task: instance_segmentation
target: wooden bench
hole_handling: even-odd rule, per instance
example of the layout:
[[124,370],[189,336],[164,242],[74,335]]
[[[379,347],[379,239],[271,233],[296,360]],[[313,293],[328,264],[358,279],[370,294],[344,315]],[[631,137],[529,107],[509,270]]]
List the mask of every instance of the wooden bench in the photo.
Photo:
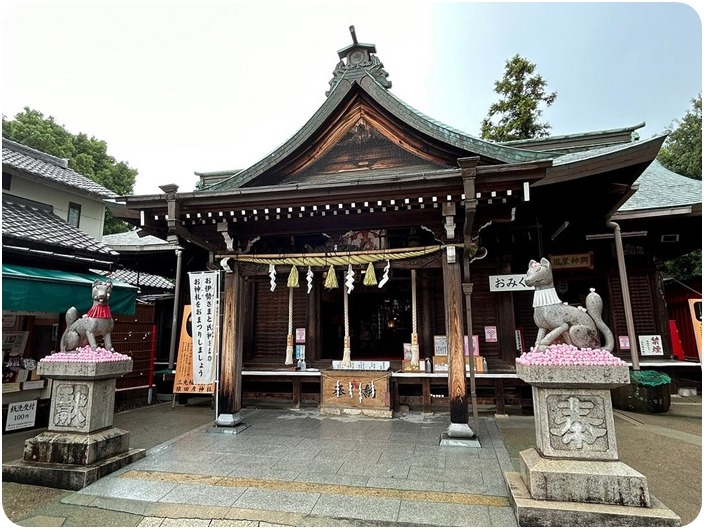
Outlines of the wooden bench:
[[[266,370],[246,369],[242,371],[243,380],[251,381],[276,382],[291,384],[290,400],[295,408],[300,408],[302,400],[302,392],[301,387],[303,382],[317,382],[322,392],[321,371],[295,371],[283,369],[279,370]],[[399,385],[412,385],[421,387],[423,411],[427,413],[431,411],[432,404],[431,385],[434,382],[442,383],[447,388],[448,373],[402,372],[391,372],[391,406],[394,411],[399,411]],[[505,414],[505,408],[506,404],[504,390],[506,386],[513,387],[526,385],[515,374],[516,373],[475,373],[475,379],[478,387],[493,387],[496,414]],[[257,394],[249,393],[250,398],[258,398]],[[467,386],[469,389],[469,376],[467,376]]]
[[[422,404],[424,414],[432,411],[432,401],[431,386],[433,382],[443,383],[446,388],[448,373],[444,372],[433,373],[419,372],[393,372],[392,377],[392,400],[395,412],[399,410],[399,385],[420,385],[422,390]],[[506,386],[513,387],[526,385],[515,373],[506,372],[498,373],[475,373],[476,386],[493,387],[494,393],[494,400],[497,414],[505,415],[505,408],[506,404],[504,390]],[[469,394],[470,378],[468,373],[467,378],[467,389]]]
[[245,370],[241,371],[243,379],[258,381],[290,383],[292,385],[291,398],[294,408],[300,408],[302,397],[301,386],[304,381],[317,382],[320,388],[321,372],[317,370],[296,371],[283,369],[281,370]]

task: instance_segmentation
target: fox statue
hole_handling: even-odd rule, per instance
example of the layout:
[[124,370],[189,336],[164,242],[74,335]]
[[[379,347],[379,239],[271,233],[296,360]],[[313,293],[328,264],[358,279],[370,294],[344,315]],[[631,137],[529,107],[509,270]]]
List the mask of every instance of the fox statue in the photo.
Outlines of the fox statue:
[[66,314],[66,321],[67,327],[61,339],[60,345],[61,351],[70,351],[90,344],[92,351],[98,348],[97,337],[102,335],[105,349],[112,350],[111,335],[114,323],[108,303],[111,295],[113,285],[111,279],[105,281],[95,280],[92,286],[92,293],[93,305],[86,315],[80,318],[76,307],[71,307]]
[[[535,287],[533,306],[534,310],[534,320],[539,329],[535,345],[535,351],[545,351],[550,344],[561,336],[565,342],[579,348],[602,349],[612,352],[614,345],[614,338],[611,331],[602,319],[603,302],[600,296],[592,288],[586,299],[586,309],[565,304],[558,297],[554,287],[552,271],[550,262],[543,257],[539,263],[531,259],[525,278],[526,285]],[[605,345],[601,346],[599,332],[603,333],[605,340]]]

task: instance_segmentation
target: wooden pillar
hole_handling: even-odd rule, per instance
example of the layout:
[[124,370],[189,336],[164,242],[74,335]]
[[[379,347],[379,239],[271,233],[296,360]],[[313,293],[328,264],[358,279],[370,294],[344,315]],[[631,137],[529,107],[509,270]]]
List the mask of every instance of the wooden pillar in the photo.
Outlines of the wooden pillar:
[[422,377],[422,395],[423,413],[432,413],[432,402],[430,380],[428,377]]
[[311,291],[308,295],[306,342],[306,358],[307,362],[318,361],[321,356],[321,328],[320,317],[321,295],[321,279],[318,275],[314,276]]
[[242,353],[242,338],[243,320],[239,316],[242,312],[242,279],[239,273],[239,267],[236,262],[233,268],[234,272],[225,274],[224,283],[222,333],[218,401],[218,416],[215,423],[222,426],[233,426],[241,421],[239,414],[241,409]]
[[420,328],[420,349],[421,357],[426,358],[432,358],[434,354],[434,340],[433,321],[434,323],[433,313],[434,301],[432,297],[431,281],[427,274],[427,270],[420,270],[420,290],[419,294],[420,304],[419,324]]
[[254,321],[255,317],[254,310],[250,310],[255,306],[256,292],[255,284],[252,278],[242,278],[241,300],[242,308],[238,315],[242,320],[242,338],[243,360],[251,360],[254,355]]
[[468,415],[464,350],[464,328],[462,306],[462,293],[461,270],[458,262],[448,263],[447,255],[442,255],[445,312],[446,318],[446,331],[448,347],[448,388],[450,399],[450,423],[466,425],[468,421]]

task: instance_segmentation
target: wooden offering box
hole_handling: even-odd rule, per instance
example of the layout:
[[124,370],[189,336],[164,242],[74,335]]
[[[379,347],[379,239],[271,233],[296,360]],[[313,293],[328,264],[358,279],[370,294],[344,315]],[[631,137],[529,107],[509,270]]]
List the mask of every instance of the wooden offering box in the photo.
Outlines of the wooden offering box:
[[332,415],[363,415],[375,417],[392,417],[390,397],[390,371],[333,370],[321,372],[322,382],[321,413]]

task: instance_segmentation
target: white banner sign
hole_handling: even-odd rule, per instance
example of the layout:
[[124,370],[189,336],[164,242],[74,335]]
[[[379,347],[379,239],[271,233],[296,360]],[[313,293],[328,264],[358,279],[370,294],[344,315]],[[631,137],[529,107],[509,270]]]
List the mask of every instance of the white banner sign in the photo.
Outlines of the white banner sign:
[[534,287],[530,287],[525,284],[525,274],[508,274],[504,275],[489,275],[490,291],[495,292],[510,292],[517,291],[534,290]]
[[215,382],[217,370],[217,325],[219,314],[219,279],[220,275],[218,271],[206,271],[202,272],[189,272],[191,299],[191,304],[193,351],[193,384],[210,384]]

